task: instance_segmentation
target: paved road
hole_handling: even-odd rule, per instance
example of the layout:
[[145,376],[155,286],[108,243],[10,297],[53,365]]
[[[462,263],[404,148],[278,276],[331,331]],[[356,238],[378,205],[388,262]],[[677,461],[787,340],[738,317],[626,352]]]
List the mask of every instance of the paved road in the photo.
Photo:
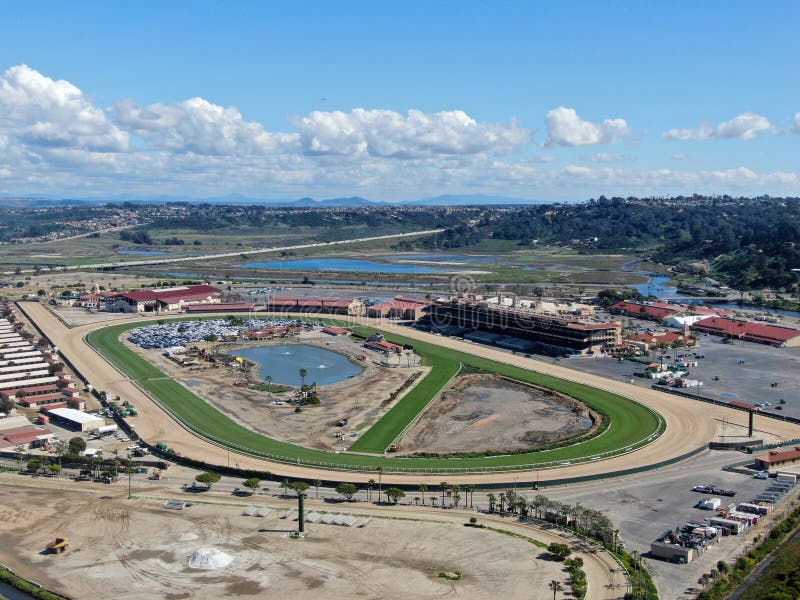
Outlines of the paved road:
[[[313,243],[289,246],[263,248],[233,252],[186,256],[179,257],[143,259],[132,261],[119,261],[89,264],[73,265],[49,268],[42,268],[40,272],[101,269],[125,266],[125,267],[164,264],[236,257],[272,252],[289,251],[320,247],[325,247],[381,240],[409,237],[421,235],[427,235],[442,232],[443,228],[387,235],[327,242]],[[36,269],[22,269],[20,273],[33,273]],[[4,271],[3,274],[9,275],[17,271]]]
[[[666,432],[646,447],[631,453],[607,459],[544,470],[455,475],[447,473],[446,480],[455,484],[502,484],[592,475],[655,464],[701,446],[718,436],[725,420],[728,435],[737,430],[746,433],[747,415],[742,412],[681,397],[664,394],[651,389],[612,380],[533,359],[508,354],[491,348],[436,336],[381,320],[360,318],[359,323],[486,358],[552,375],[610,391],[633,399],[658,411],[666,422]],[[198,437],[181,426],[162,408],[84,342],[85,334],[108,324],[94,324],[68,329],[44,306],[37,303],[20,303],[19,307],[41,328],[58,348],[95,387],[127,399],[137,406],[140,416],[135,419],[136,433],[149,442],[163,441],[183,455],[215,464],[237,464],[242,468],[266,471],[285,477],[295,478],[350,481],[364,484],[375,474],[342,472],[282,463],[237,454]],[[761,418],[758,422],[759,427],[767,432],[759,437],[778,439],[800,438],[800,425]],[[443,479],[443,474],[404,474],[384,473],[383,482],[410,485],[436,485]],[[154,320],[164,315],[132,319],[143,322]]]

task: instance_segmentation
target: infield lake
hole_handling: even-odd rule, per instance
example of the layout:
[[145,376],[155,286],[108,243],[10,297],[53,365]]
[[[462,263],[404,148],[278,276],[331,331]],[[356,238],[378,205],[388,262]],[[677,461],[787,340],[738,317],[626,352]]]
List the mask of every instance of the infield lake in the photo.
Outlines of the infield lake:
[[316,383],[321,386],[339,382],[361,373],[363,369],[339,353],[305,344],[264,346],[242,349],[231,352],[232,355],[244,358],[259,365],[259,378],[265,381],[267,376],[272,376],[272,383],[299,386],[303,383],[299,373],[300,368],[306,369],[308,373],[305,379],[306,384]]

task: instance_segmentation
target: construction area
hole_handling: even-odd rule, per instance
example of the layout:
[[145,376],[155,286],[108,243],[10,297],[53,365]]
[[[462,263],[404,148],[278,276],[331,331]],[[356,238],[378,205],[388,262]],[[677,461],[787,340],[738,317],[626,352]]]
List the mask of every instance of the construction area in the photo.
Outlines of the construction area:
[[358,341],[345,336],[324,335],[318,330],[300,332],[290,340],[239,342],[216,347],[217,352],[232,354],[241,349],[265,346],[271,343],[308,345],[339,353],[356,361],[363,371],[341,382],[318,386],[319,405],[303,407],[302,411],[296,411],[297,388],[282,385],[277,378],[272,382],[280,392],[265,390],[257,383],[262,383],[254,370],[244,373],[240,362],[231,361],[227,366],[218,361],[199,361],[191,367],[183,366],[159,350],[146,350],[135,344],[125,342],[127,347],[144,357],[166,374],[180,382],[235,421],[253,430],[273,438],[305,446],[328,450],[344,449],[392,407],[403,395],[394,393],[410,379],[411,383],[403,392],[408,393],[430,367],[414,366],[384,367],[382,355],[364,348]]
[[439,453],[524,450],[590,433],[599,423],[599,418],[584,404],[573,398],[543,388],[493,375],[468,375],[457,378],[440,396],[401,439],[399,446],[402,451]]
[[[527,540],[484,529],[464,527],[465,515],[432,516],[422,512],[414,519],[387,519],[373,514],[366,527],[337,527],[322,520],[307,525],[305,539],[292,539],[289,534],[296,526],[277,505],[264,516],[221,498],[205,498],[202,504],[180,502],[167,509],[156,488],[145,497],[131,501],[119,496],[103,496],[91,490],[77,491],[61,481],[58,495],[46,486],[4,482],[0,491],[0,562],[51,590],[87,600],[123,597],[131,600],[209,598],[312,597],[432,598],[430,597],[530,599],[531,589],[543,589],[550,580],[567,581],[562,564],[539,557],[543,552]],[[47,550],[58,536],[70,543],[57,554]],[[439,574],[457,575],[457,582]],[[545,539],[558,537],[541,531]]]

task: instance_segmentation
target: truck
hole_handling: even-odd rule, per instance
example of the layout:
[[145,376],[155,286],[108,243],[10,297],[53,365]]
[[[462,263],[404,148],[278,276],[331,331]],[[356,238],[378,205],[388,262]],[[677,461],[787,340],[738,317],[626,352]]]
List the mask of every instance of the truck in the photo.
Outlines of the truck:
[[99,436],[109,435],[115,433],[118,429],[118,425],[114,424],[110,424],[102,426],[95,430],[95,433]]
[[69,545],[69,540],[65,537],[56,537],[55,540],[47,544],[46,548],[48,552],[52,553],[57,554],[63,553]]

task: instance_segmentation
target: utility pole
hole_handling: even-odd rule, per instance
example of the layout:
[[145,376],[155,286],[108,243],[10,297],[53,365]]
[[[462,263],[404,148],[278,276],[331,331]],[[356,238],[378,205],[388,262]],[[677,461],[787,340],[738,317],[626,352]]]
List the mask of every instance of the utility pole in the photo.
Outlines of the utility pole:
[[306,495],[305,492],[299,491],[297,495],[298,499],[298,509],[299,513],[298,520],[298,532],[301,536],[304,532],[305,519],[304,516],[304,499]]

